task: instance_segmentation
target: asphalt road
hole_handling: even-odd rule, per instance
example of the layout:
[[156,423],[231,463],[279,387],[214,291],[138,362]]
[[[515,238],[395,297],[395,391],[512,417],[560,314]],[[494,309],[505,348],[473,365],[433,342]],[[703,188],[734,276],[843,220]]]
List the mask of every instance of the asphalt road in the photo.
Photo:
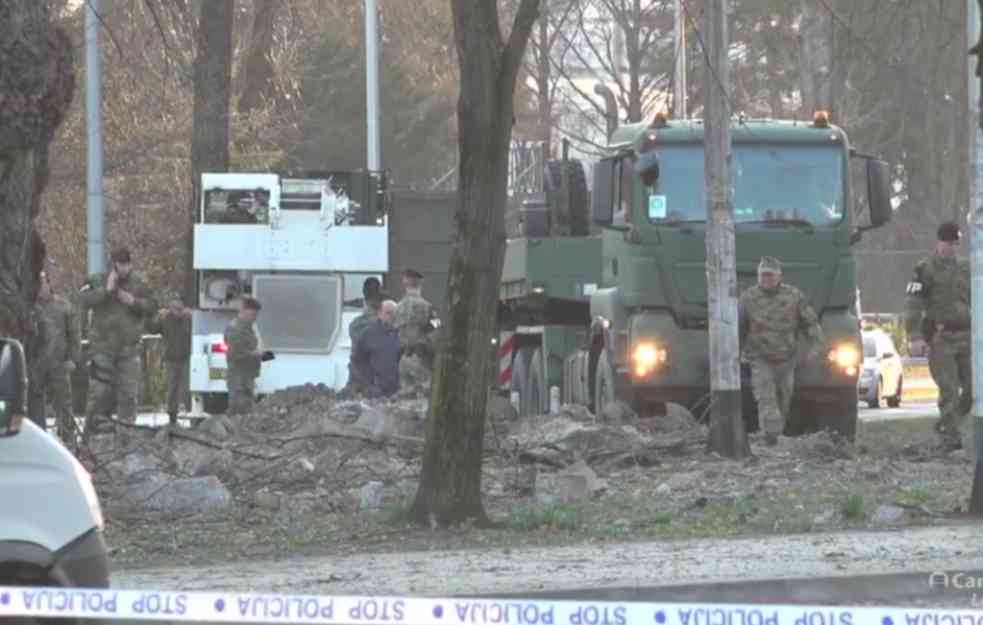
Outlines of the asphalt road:
[[873,422],[906,419],[929,418],[938,418],[938,410],[937,405],[933,402],[926,402],[924,403],[906,403],[897,408],[891,408],[883,407],[876,409],[867,408],[865,403],[861,405],[859,416],[862,421],[869,422]]

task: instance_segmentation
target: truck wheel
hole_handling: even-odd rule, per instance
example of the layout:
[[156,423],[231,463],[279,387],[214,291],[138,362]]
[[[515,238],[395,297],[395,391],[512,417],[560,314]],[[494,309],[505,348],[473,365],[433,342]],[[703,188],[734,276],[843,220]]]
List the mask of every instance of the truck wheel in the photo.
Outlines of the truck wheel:
[[222,414],[226,412],[228,408],[228,394],[224,393],[205,393],[202,400],[203,404],[202,409],[210,415]]
[[548,402],[548,391],[544,375],[544,358],[542,349],[538,347],[533,354],[530,363],[526,398],[528,398],[526,410],[530,416],[545,414],[549,410],[545,409]]
[[518,409],[519,417],[524,417],[528,416],[526,409],[529,379],[529,369],[532,348],[520,348],[513,359],[511,380],[510,383],[510,391],[519,394]]
[[858,418],[858,402],[855,392],[833,391],[829,399],[822,401],[803,402],[802,409],[804,419],[793,435],[801,433],[810,433],[825,429],[837,432],[849,440],[854,441]]
[[[580,160],[568,159],[567,161],[555,160],[548,162],[544,174],[544,189],[553,227],[561,226],[559,234],[569,234],[569,236],[588,236],[590,232],[590,225],[587,184],[583,165]],[[563,203],[562,186],[564,169],[566,169],[569,185],[568,202]]]
[[616,398],[616,374],[609,361],[606,351],[602,351],[599,356],[596,368],[594,383],[594,412],[595,416],[599,416],[603,411],[605,406],[613,402]]

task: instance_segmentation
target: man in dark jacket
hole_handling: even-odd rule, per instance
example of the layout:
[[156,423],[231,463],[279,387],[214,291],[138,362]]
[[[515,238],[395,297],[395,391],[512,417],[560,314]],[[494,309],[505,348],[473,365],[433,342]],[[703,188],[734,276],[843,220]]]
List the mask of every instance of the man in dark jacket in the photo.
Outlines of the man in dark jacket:
[[368,389],[367,393],[370,398],[388,397],[396,393],[399,387],[399,369],[400,347],[398,330],[393,325],[397,304],[393,300],[386,300],[381,305],[378,319],[371,323],[360,336],[354,350],[353,360],[357,367],[366,372]]

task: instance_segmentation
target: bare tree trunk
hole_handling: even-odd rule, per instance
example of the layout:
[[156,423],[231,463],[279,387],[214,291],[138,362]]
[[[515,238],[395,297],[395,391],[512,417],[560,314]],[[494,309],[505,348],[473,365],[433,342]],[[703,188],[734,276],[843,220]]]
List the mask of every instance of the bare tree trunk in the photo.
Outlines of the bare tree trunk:
[[800,76],[803,111],[809,118],[815,110],[833,110],[832,93],[832,18],[827,10],[819,3],[812,0],[802,0],[802,18],[800,30]]
[[232,30],[235,0],[210,0],[201,3],[197,36],[196,59],[194,69],[194,93],[193,126],[191,142],[191,164],[193,189],[185,257],[185,296],[192,302],[195,296],[193,261],[193,229],[200,202],[200,173],[227,171],[229,166],[230,96],[232,54]]
[[447,336],[438,355],[433,380],[421,479],[411,512],[417,522],[447,524],[475,520],[483,525],[487,520],[481,498],[482,453],[488,394],[492,378],[489,350],[496,323],[497,300],[505,247],[504,219],[509,147],[513,122],[513,96],[518,70],[537,15],[539,0],[521,0],[507,44],[500,33],[497,0],[451,0],[461,77],[458,105],[459,137],[459,177],[455,240],[449,267]]
[[642,100],[641,75],[642,57],[650,52],[640,48],[640,36],[642,13],[641,0],[634,0],[632,16],[625,20],[628,28],[625,34],[629,76],[628,113],[628,119],[630,123],[636,123],[640,121],[642,116],[641,105]]
[[28,348],[28,358],[34,360],[30,347],[35,337],[36,323],[32,313],[45,257],[44,244],[33,225],[40,211],[40,199],[47,182],[49,146],[71,103],[75,87],[72,44],[64,32],[51,24],[48,3],[37,0],[6,0],[0,3],[0,146],[0,335],[18,337]]
[[270,56],[277,11],[281,6],[281,0],[254,0],[254,14],[252,35],[245,63],[245,81],[241,97],[238,103],[238,112],[247,113],[260,107],[264,101],[271,101],[275,96],[274,68]]
[[539,18],[539,39],[536,43],[538,50],[538,73],[536,77],[538,96],[538,101],[541,136],[544,143],[544,158],[551,158],[552,119],[550,55],[551,51],[548,13],[544,7]]

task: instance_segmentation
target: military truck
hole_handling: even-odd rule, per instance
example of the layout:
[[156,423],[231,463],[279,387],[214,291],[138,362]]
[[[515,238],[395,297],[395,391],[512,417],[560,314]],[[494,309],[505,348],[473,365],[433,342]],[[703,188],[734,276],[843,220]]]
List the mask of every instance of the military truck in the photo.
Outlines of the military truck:
[[[626,401],[642,414],[663,415],[668,402],[684,405],[698,417],[708,412],[710,389],[706,267],[703,120],[676,120],[658,114],[653,120],[615,129],[601,159],[594,165],[590,203],[567,192],[558,211],[568,226],[566,235],[554,236],[548,224],[527,228],[524,236],[508,240],[499,301],[498,385],[511,394],[523,416],[548,411],[551,387],[558,387],[564,403],[581,403],[600,413],[615,400]],[[759,257],[767,255],[782,259],[786,281],[802,289],[819,316],[827,343],[822,360],[799,363],[789,434],[828,428],[853,438],[857,417],[857,377],[861,356],[854,247],[864,232],[891,220],[890,172],[887,163],[851,148],[846,132],[830,123],[828,114],[819,111],[811,122],[739,119],[732,121],[732,172],[738,283],[741,291],[754,284]],[[865,166],[866,197],[855,203],[851,183],[851,160]],[[745,415],[753,429],[756,417],[745,366]],[[570,160],[559,170],[575,181],[583,177],[579,163]],[[588,224],[599,226],[599,234],[590,233]]]

